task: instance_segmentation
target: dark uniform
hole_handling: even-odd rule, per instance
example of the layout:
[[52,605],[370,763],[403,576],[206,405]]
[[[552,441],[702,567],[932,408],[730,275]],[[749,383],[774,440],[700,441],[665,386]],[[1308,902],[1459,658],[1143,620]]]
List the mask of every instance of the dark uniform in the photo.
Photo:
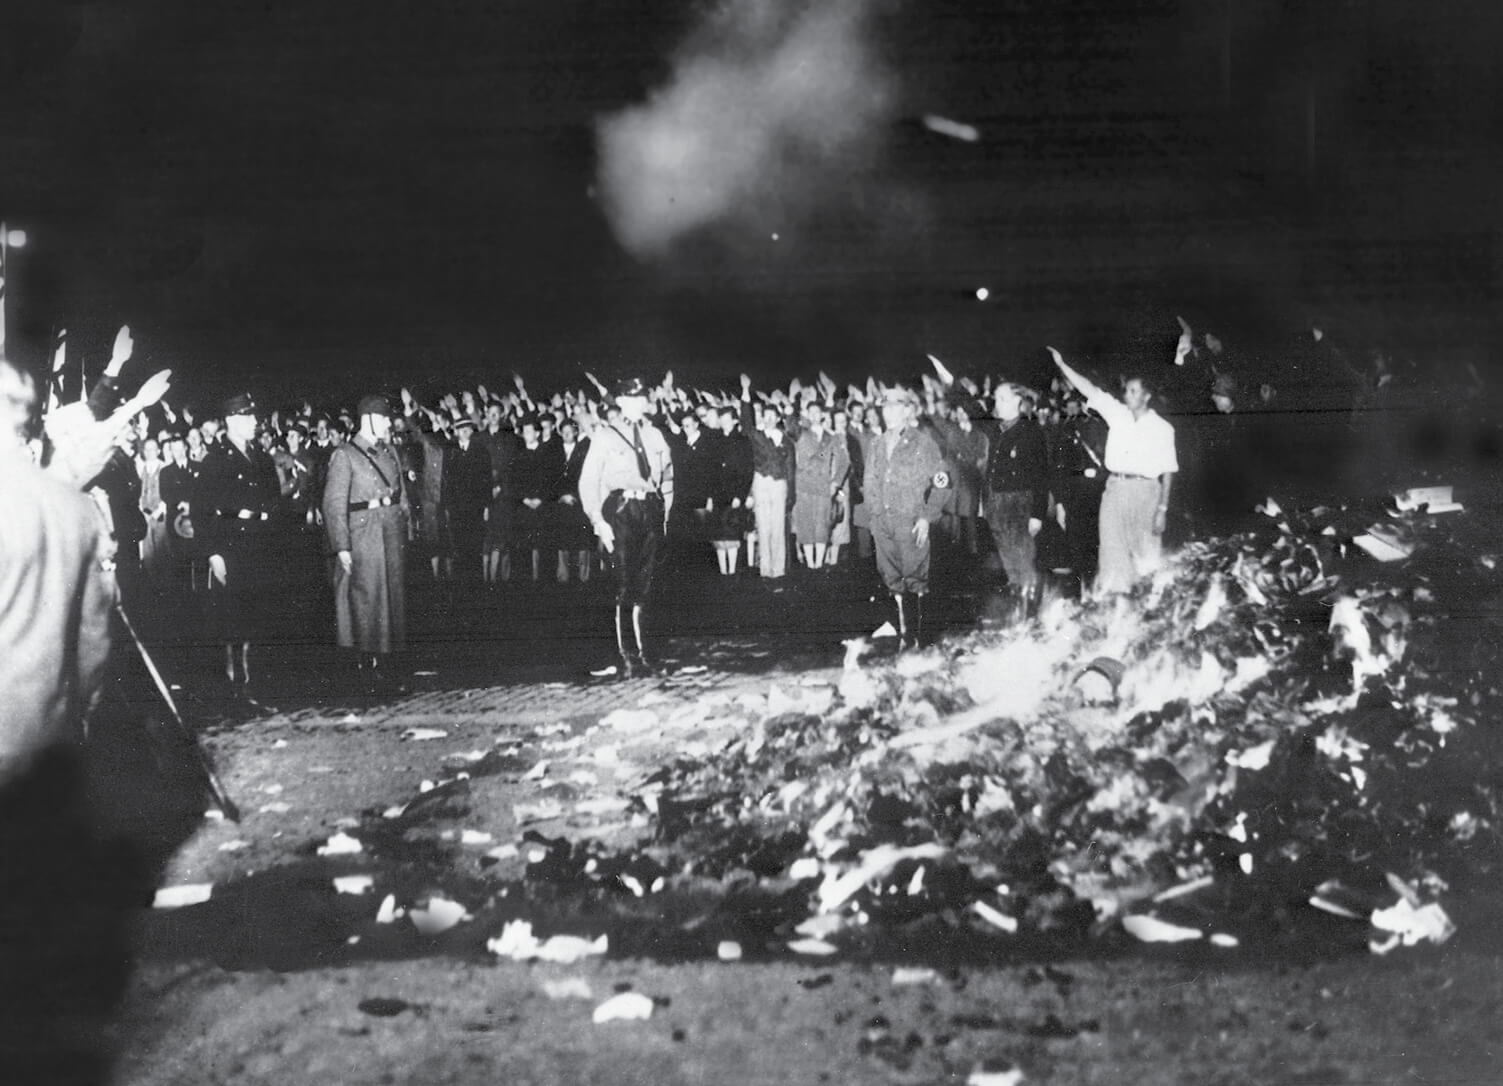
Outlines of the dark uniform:
[[[228,440],[213,445],[202,464],[193,514],[194,534],[206,556],[221,556],[225,563],[226,581],[222,584],[214,582],[211,574],[209,594],[211,627],[218,641],[227,645],[266,641],[277,617],[275,588],[279,585],[276,522],[281,504],[281,488],[273,460],[252,441],[242,451]],[[240,395],[225,404],[224,415],[254,414],[255,406],[248,395]]]
[[117,446],[113,448],[103,468],[90,484],[90,488],[102,489],[108,500],[110,518],[116,549],[116,579],[122,596],[127,605],[137,603],[141,578],[140,546],[147,534],[147,524],[140,507],[143,484],[133,458]]
[[[461,577],[468,579],[475,574],[477,561],[483,558],[484,546],[488,533],[487,508],[493,518],[498,516],[496,504],[492,499],[492,461],[488,450],[473,438],[466,447],[458,443],[447,450],[442,475],[442,504],[447,511],[450,536]],[[472,421],[464,419],[456,423],[456,431],[474,426]]]
[[445,464],[451,446],[441,435],[434,433],[427,419],[410,418],[409,422],[414,442],[420,451],[420,466],[414,486],[409,496],[417,505],[418,521],[414,542],[420,553],[430,560],[433,575],[436,580],[442,571],[445,576],[451,575],[454,550],[447,509],[444,502],[445,488]]
[[[516,444],[510,458],[510,479],[509,492],[513,505],[510,515],[510,541],[515,553],[534,552],[534,580],[538,577],[537,560],[539,552],[553,549],[559,537],[555,507],[563,481],[565,467],[561,445],[551,442],[541,442],[531,447],[522,440]],[[528,500],[539,502],[537,506],[528,506]]]
[[1059,423],[1053,485],[1056,498],[1065,510],[1064,533],[1072,571],[1083,587],[1093,583],[1096,574],[1099,539],[1099,510],[1107,476],[1104,466],[1104,457],[1107,426],[1098,416],[1082,414],[1064,417]]
[[[714,433],[717,462],[713,494],[717,514],[711,518],[711,537],[718,541],[739,542],[755,526],[749,498],[753,476],[753,455],[750,442],[746,435],[738,430]],[[742,503],[733,509],[735,502]]]
[[590,557],[596,545],[588,517],[578,506],[579,482],[590,444],[589,438],[581,437],[569,448],[560,447],[565,456],[559,508],[559,549],[565,551],[589,552],[580,565],[580,580],[588,580]]
[[940,519],[951,484],[950,473],[939,444],[931,430],[911,425],[897,432],[874,436],[864,471],[863,494],[870,511],[871,527],[879,575],[898,604],[900,634],[908,646],[916,644],[920,634],[923,596],[928,593],[931,545],[928,539],[921,544],[914,536],[915,523],[922,519],[932,524]]
[[685,435],[675,435],[669,439],[674,468],[675,500],[668,533],[673,569],[687,570],[696,565],[701,557],[698,547],[706,537],[709,514],[705,509],[713,498],[719,464],[719,453],[714,436],[700,428],[692,444]]
[[1029,520],[1043,521],[1047,512],[1049,490],[1048,461],[1043,430],[1034,419],[1020,415],[1009,424],[995,423],[987,427],[988,449],[985,474],[985,516],[992,540],[1018,607],[1035,604],[1040,586],[1034,537],[1029,531]]
[[[616,583],[616,636],[625,676],[631,677],[634,661],[627,647],[625,614],[629,607],[636,641],[636,663],[650,670],[643,638],[643,621],[657,567],[662,557],[666,520],[674,501],[674,470],[669,445],[660,431],[645,419],[639,423],[602,424],[592,435],[580,476],[579,495],[582,508],[600,535],[604,524],[614,536],[610,560]],[[618,400],[646,396],[640,381],[624,383],[617,392]]]
[[[372,443],[363,432],[332,453],[321,507],[330,548],[334,553],[349,552],[352,561],[348,572],[338,569],[335,591],[336,643],[340,648],[357,650],[363,659],[400,651],[405,645],[406,612],[405,555],[411,509],[400,458],[390,442]],[[361,415],[387,411],[384,403],[361,402]]]
[[[519,501],[514,489],[514,463],[520,444],[518,436],[509,430],[499,428],[493,431],[487,428],[475,433],[474,443],[485,451],[489,464],[490,484],[487,489],[488,513],[484,515],[481,551],[487,555],[494,553],[500,556],[515,540],[517,527],[515,514]],[[496,570],[490,569],[489,579],[494,580]]]
[[183,464],[171,460],[160,470],[159,485],[162,501],[167,505],[169,553],[171,557],[172,581],[175,588],[182,588],[191,564],[200,555],[194,544],[191,521],[198,482],[198,465],[185,459]]

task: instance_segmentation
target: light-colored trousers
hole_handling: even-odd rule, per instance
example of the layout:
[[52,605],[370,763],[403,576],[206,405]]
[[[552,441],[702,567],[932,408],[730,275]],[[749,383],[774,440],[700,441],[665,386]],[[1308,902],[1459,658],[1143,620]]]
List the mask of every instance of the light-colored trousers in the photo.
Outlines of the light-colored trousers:
[[763,578],[777,578],[786,574],[787,507],[788,482],[784,479],[776,479],[755,473],[752,485],[752,495],[757,536],[759,572]]
[[1107,480],[1100,507],[1097,591],[1102,593],[1126,591],[1139,578],[1153,572],[1162,562],[1162,536],[1153,531],[1153,522],[1160,495],[1160,483],[1155,479],[1113,475]]

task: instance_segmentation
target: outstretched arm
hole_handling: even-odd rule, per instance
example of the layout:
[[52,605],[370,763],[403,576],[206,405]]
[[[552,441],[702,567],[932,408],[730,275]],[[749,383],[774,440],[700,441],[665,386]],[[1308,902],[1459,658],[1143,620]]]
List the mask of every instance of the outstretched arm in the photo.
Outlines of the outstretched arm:
[[1057,366],[1074,387],[1087,399],[1097,396],[1106,396],[1105,392],[1064,361],[1059,351],[1051,346],[1048,350]]

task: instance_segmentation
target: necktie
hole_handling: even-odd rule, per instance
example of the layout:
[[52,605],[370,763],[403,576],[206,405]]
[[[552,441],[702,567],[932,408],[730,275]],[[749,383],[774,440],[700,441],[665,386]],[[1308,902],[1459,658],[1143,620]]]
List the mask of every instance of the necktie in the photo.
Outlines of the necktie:
[[652,480],[650,464],[641,436],[640,423],[633,424],[633,446],[637,461],[638,469],[644,481],[650,484]]

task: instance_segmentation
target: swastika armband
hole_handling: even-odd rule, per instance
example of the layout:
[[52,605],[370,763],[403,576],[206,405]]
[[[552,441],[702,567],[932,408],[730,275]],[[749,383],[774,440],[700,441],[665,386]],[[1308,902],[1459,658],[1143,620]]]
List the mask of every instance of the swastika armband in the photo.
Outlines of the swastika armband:
[[934,474],[932,481],[933,488],[940,489],[947,489],[950,485],[950,478],[947,472],[941,471]]

